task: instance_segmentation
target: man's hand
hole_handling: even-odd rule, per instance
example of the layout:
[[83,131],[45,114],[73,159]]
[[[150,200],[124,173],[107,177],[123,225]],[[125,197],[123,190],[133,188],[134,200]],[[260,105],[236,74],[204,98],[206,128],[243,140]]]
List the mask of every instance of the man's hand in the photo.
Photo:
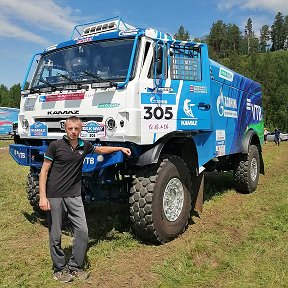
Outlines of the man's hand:
[[45,197],[41,198],[40,197],[39,205],[40,209],[44,211],[46,211],[50,210],[50,204],[47,198]]
[[131,154],[131,150],[128,148],[123,147],[122,146],[121,151],[128,156],[132,155]]

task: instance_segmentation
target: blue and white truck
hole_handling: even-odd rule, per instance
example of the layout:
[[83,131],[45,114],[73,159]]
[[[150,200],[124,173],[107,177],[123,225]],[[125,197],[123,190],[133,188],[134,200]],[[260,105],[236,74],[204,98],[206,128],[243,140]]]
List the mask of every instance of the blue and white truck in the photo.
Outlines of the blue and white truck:
[[[240,192],[249,193],[256,189],[260,173],[265,173],[261,153],[261,146],[263,142],[262,96],[259,84],[209,59],[207,44],[174,40],[171,36],[152,29],[136,28],[117,18],[75,26],[70,40],[52,46],[33,56],[22,86],[18,133],[20,137],[17,143],[10,146],[10,153],[17,163],[31,167],[27,182],[28,199],[34,208],[38,210],[38,176],[43,160],[43,156],[50,142],[63,137],[65,119],[74,114],[83,120],[81,137],[98,145],[127,146],[133,151],[129,159],[120,152],[109,155],[87,155],[83,166],[83,198],[87,200],[129,201],[133,231],[142,239],[158,243],[165,243],[175,238],[185,230],[192,210],[201,211],[203,200],[204,171],[234,171],[235,189]],[[36,68],[28,88],[24,89],[34,62]]]

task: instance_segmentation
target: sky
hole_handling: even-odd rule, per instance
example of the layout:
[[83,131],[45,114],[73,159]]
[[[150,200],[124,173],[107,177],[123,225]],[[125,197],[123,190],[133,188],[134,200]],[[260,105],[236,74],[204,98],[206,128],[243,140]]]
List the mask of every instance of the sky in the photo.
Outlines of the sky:
[[0,0],[0,85],[3,84],[9,88],[15,84],[22,83],[32,56],[50,46],[70,39],[72,31],[75,25],[103,20],[111,17],[120,16],[127,23],[135,27],[144,28],[152,28],[174,36],[181,24],[190,33],[191,39],[209,34],[212,24],[220,20],[229,23],[235,24],[243,31],[249,17],[253,20],[253,29],[258,36],[260,28],[265,24],[272,25],[276,14],[280,12],[284,15],[288,15],[288,0],[189,0],[175,1],[167,0],[163,1],[149,0],[129,0],[121,1],[109,0],[103,1],[93,0]]

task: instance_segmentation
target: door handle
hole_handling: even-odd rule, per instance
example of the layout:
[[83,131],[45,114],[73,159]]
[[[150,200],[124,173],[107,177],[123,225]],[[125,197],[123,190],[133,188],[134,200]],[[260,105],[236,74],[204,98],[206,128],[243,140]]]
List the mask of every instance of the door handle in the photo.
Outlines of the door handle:
[[198,104],[198,109],[201,110],[206,111],[210,110],[211,107],[210,104],[205,103],[201,102]]

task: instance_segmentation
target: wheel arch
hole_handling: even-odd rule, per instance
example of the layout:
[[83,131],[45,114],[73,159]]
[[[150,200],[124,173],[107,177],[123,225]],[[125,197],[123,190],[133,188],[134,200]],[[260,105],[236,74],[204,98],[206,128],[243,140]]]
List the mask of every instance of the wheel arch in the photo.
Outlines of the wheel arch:
[[264,162],[262,156],[262,149],[259,137],[257,133],[252,129],[250,129],[245,135],[242,142],[242,153],[247,154],[249,153],[249,149],[250,145],[255,145],[257,148],[259,152],[260,160],[260,173],[263,174],[264,174]]
[[189,169],[197,175],[198,169],[198,155],[197,151],[196,146],[193,139],[193,134],[183,133],[174,133],[162,138],[157,141],[155,145],[141,155],[138,160],[137,165],[142,166],[153,164],[157,163],[159,159],[161,154],[168,154],[177,156],[184,160]]

